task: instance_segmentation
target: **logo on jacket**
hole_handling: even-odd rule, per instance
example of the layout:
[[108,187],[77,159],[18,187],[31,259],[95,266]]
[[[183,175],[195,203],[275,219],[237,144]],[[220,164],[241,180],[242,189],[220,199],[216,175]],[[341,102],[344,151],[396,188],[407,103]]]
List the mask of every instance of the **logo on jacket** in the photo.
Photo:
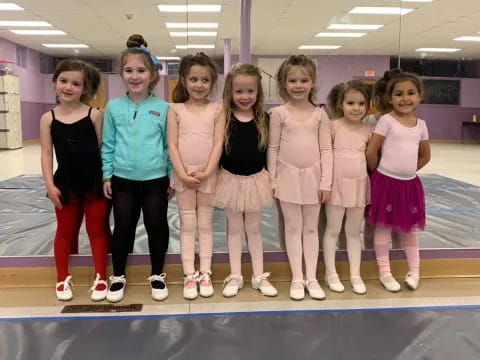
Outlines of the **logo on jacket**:
[[153,110],[151,110],[150,109],[149,114],[159,117],[162,115],[158,112]]

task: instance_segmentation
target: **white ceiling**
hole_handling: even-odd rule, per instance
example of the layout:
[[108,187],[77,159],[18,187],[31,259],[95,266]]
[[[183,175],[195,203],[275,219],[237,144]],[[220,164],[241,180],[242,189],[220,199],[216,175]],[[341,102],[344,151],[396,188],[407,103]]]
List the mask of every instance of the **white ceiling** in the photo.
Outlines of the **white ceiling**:
[[[186,44],[187,38],[170,38],[164,22],[187,22],[186,14],[159,13],[155,4],[223,4],[221,14],[189,14],[188,22],[220,22],[217,38],[189,38],[187,43],[208,44],[215,43],[215,49],[204,52],[216,56],[223,56],[223,39],[232,38],[232,52],[238,55],[240,34],[240,0],[192,0],[188,1],[172,0],[0,0],[2,2],[12,1],[23,7],[25,12],[0,11],[0,20],[42,20],[51,23],[55,28],[66,32],[67,36],[20,36],[0,28],[0,37],[51,55],[74,55],[73,49],[46,49],[41,43],[85,43],[91,48],[79,50],[81,56],[116,57],[125,47],[125,41],[131,33],[142,33],[157,56],[183,55],[187,50],[180,50],[172,54],[175,44]],[[399,47],[400,16],[379,15],[346,15],[353,6],[399,6],[401,0],[364,0],[360,1],[340,0],[252,0],[252,54],[261,55],[289,54],[293,53],[343,55],[397,55]],[[455,47],[463,50],[452,54],[438,54],[434,57],[480,59],[480,43],[452,41],[454,37],[480,35],[480,0],[434,0],[434,3],[420,3],[404,2],[403,6],[418,9],[401,18],[401,56],[425,56],[413,50],[422,47]],[[385,24],[380,30],[372,31],[365,37],[356,39],[342,39],[315,38],[316,33],[324,30],[333,22]],[[298,50],[298,45],[343,45],[339,50]],[[133,18],[129,21],[125,14],[132,14]],[[199,50],[188,50],[193,53]]]

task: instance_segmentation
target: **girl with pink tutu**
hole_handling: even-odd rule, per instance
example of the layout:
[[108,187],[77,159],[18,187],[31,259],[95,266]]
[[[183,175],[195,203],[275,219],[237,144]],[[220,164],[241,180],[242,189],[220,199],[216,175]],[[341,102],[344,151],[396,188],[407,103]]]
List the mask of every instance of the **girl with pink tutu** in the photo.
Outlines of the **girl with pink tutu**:
[[331,105],[331,111],[337,119],[332,122],[332,137],[334,158],[332,192],[326,206],[327,224],[323,241],[323,248],[325,267],[325,281],[330,290],[337,292],[344,292],[344,287],[340,280],[335,267],[335,257],[337,243],[342,226],[342,222],[345,215],[345,230],[348,256],[350,265],[350,281],[354,292],[358,294],[366,294],[366,287],[360,275],[361,254],[362,244],[360,236],[360,229],[364,217],[365,207],[369,203],[370,187],[365,152],[373,127],[367,124],[363,120],[368,110],[370,102],[370,96],[367,86],[359,80],[353,80],[346,83],[337,85],[330,91],[329,98]]
[[232,67],[226,78],[223,96],[223,101],[226,115],[225,140],[223,152],[220,162],[221,167],[213,203],[216,207],[224,208],[228,223],[228,244],[231,273],[224,281],[223,296],[228,297],[234,297],[243,286],[243,278],[241,268],[242,235],[245,231],[253,268],[252,287],[259,290],[264,296],[277,296],[277,291],[267,280],[270,274],[263,272],[263,249],[260,218],[262,208],[273,203],[269,176],[266,170],[267,130],[267,120],[268,116],[263,110],[263,93],[260,72],[256,66],[244,63],[239,63]]
[[[386,71],[384,78],[388,83],[385,94],[381,97],[384,108],[391,110],[379,119],[367,149],[367,161],[369,169],[373,172],[371,176],[371,205],[367,208],[366,221],[375,226],[374,241],[380,281],[387,291],[397,292],[401,290],[400,284],[394,279],[390,271],[389,254],[389,243],[392,231],[399,232],[402,245],[405,251],[409,270],[405,278],[405,283],[409,289],[414,290],[418,287],[420,260],[418,239],[415,230],[425,230],[425,197],[422,184],[416,172],[428,163],[431,155],[426,122],[416,117],[416,109],[420,103],[423,92],[423,84],[419,77],[411,73]],[[382,155],[379,163],[378,156],[380,149]]]
[[[314,106],[316,73],[315,62],[303,55],[290,57],[282,63],[277,73],[277,83],[280,95],[286,104],[272,109],[269,131],[268,164],[274,196],[279,199],[284,218],[286,248],[292,273],[292,281],[290,289],[290,297],[295,300],[304,300],[306,290],[312,299],[325,299],[325,294],[316,277],[319,250],[318,227],[320,203],[329,199],[331,189],[333,160],[329,117],[324,110]],[[306,273],[304,278],[302,266],[302,256],[305,260]]]
[[[188,55],[182,58],[179,69],[179,81],[173,92],[173,100],[168,115],[168,137],[169,151],[174,169],[172,176],[171,187],[175,189],[180,218],[181,257],[185,276],[183,294],[185,299],[196,299],[199,291],[201,297],[211,297],[214,292],[211,280],[211,265],[213,242],[212,224],[214,208],[211,204],[216,184],[218,165],[222,150],[225,122],[221,104],[210,102],[209,97],[217,79],[216,65],[206,54],[200,53],[194,55]],[[199,272],[195,270],[194,260],[195,256],[195,240],[197,229],[199,236],[199,249],[200,267]]]

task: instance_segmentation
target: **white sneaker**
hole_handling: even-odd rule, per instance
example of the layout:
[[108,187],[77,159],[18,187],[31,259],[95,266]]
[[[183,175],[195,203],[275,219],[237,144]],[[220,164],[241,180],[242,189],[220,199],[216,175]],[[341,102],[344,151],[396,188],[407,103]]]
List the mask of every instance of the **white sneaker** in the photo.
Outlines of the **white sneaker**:
[[[293,280],[291,284],[290,290],[290,294],[289,295],[292,300],[303,300],[305,296],[305,290],[304,286],[305,284],[303,280]],[[302,287],[300,288],[295,288],[292,286],[296,283],[298,283],[302,284]]]
[[404,281],[407,286],[407,288],[411,290],[415,290],[418,288],[419,282],[419,276],[411,272],[408,272],[406,276]]
[[[198,297],[198,293],[197,286],[199,273],[197,272],[194,273],[186,276],[184,278],[183,297],[188,300],[192,300],[197,298]],[[189,282],[193,282],[195,283],[195,287],[189,288],[186,287],[187,283],[191,283]]]
[[[231,274],[224,280],[223,285],[223,289],[222,293],[224,297],[232,297],[237,295],[239,290],[239,289],[243,288],[243,276],[233,275]],[[233,281],[236,281],[236,284],[233,284]]]
[[[273,297],[278,295],[278,292],[276,288],[267,280],[270,275],[270,273],[263,273],[263,274],[256,277],[252,276],[251,282],[253,289],[260,290],[261,294],[265,296]],[[264,283],[264,285],[262,285],[262,280]]]
[[163,273],[159,275],[153,275],[148,278],[149,282],[150,282],[151,292],[152,298],[157,301],[161,301],[166,299],[169,295],[167,285],[166,287],[165,279],[166,275],[167,274]]
[[[108,285],[106,281],[100,279],[100,274],[97,273],[95,279],[91,288],[90,289],[91,294],[90,299],[95,302],[104,300],[106,298],[108,290]],[[104,288],[101,290],[97,290],[97,285],[103,285]]]
[[[309,293],[310,298],[317,300],[322,300],[326,298],[326,294],[325,293],[316,279],[312,279],[314,280],[305,280],[305,288],[308,293]],[[310,284],[313,284],[311,283],[316,283],[320,286],[317,288],[310,288]]]
[[[200,296],[205,297],[209,297],[213,296],[214,292],[213,285],[211,279],[211,272],[203,272],[200,274],[199,281],[199,292]],[[201,283],[203,282],[204,284]]]
[[125,275],[120,275],[122,276],[110,276],[109,278],[110,282],[110,286],[108,290],[107,295],[106,297],[107,301],[115,303],[121,301],[123,298],[126,284],[126,280]]
[[[56,283],[56,296],[58,300],[63,301],[68,301],[72,299],[73,297],[73,291],[72,293],[73,284],[71,280],[72,276],[68,275],[65,279],[66,280]],[[63,289],[59,290],[60,287],[63,287]]]
[[391,273],[392,272],[383,272],[379,274],[379,279],[384,288],[388,291],[393,292],[398,292],[402,289],[401,288],[400,284],[396,281]]
[[335,292],[340,293],[344,292],[345,288],[341,282],[337,273],[333,273],[335,274],[325,275],[325,282],[327,286],[331,291]]
[[359,276],[353,276],[349,278],[352,286],[353,291],[355,294],[362,295],[366,294],[367,290],[365,285],[361,277]]

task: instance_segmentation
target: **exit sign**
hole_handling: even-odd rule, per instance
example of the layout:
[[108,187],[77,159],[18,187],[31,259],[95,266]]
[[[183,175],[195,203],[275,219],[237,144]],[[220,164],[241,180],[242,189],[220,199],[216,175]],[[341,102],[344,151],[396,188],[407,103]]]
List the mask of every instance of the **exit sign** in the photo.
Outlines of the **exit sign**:
[[366,70],[368,71],[364,71],[364,76],[367,77],[375,77],[375,71],[373,70]]

